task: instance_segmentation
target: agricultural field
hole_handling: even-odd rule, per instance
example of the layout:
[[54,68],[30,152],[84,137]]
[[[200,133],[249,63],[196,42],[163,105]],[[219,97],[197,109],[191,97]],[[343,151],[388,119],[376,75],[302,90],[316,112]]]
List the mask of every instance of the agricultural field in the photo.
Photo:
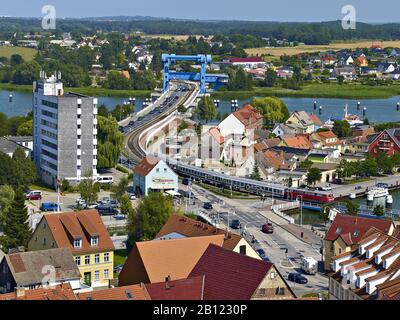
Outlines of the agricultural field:
[[284,55],[295,55],[300,53],[313,52],[332,50],[337,51],[343,49],[370,48],[373,43],[380,44],[383,48],[388,47],[400,47],[400,41],[389,41],[375,42],[371,40],[364,40],[366,41],[348,42],[335,42],[328,45],[302,45],[294,47],[253,48],[248,49],[244,50],[250,55],[254,56],[258,55],[267,54],[277,57]]
[[5,57],[10,58],[12,54],[17,54],[21,55],[24,60],[27,61],[32,61],[35,56],[37,52],[37,50],[32,48],[19,47],[9,46],[0,46],[0,57]]

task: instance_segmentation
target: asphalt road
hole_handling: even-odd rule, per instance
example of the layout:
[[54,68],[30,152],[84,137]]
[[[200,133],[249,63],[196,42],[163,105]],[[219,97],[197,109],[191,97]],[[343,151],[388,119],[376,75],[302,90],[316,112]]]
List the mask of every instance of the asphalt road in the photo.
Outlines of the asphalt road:
[[[264,234],[261,230],[261,226],[266,222],[266,218],[260,214],[260,210],[264,211],[272,201],[263,202],[257,199],[251,200],[240,200],[223,198],[212,193],[196,185],[192,185],[192,191],[196,198],[187,207],[187,211],[197,212],[201,211],[211,216],[219,214],[221,224],[227,227],[232,220],[236,219],[240,220],[243,227],[246,239],[250,242],[253,235],[259,244],[255,247],[261,247],[265,252],[270,261],[274,263],[283,276],[287,279],[287,275],[291,272],[300,271],[299,264],[301,255],[314,257],[317,261],[321,261],[320,247],[315,245],[311,245],[302,241],[281,227],[276,225],[274,234]],[[298,296],[312,292],[319,292],[328,290],[328,278],[319,273],[315,275],[303,275],[308,279],[308,283],[304,285],[288,281],[290,286]],[[207,210],[202,208],[204,202],[210,202],[214,205],[212,210]],[[234,230],[230,229],[230,231],[241,234],[243,230]],[[181,185],[180,189],[187,191],[187,186]],[[183,208],[187,204],[183,202]],[[286,249],[289,249],[286,256]]]

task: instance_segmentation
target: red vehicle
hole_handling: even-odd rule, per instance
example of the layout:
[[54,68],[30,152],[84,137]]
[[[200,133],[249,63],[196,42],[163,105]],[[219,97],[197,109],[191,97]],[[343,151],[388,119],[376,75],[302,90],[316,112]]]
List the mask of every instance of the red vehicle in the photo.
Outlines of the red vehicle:
[[273,225],[270,223],[265,223],[262,227],[261,231],[264,233],[271,234],[273,233],[274,229]]
[[33,191],[29,192],[26,196],[26,200],[41,200],[42,198],[42,192],[40,191]]
[[287,189],[285,192],[285,198],[295,200],[296,198],[303,201],[306,201],[322,203],[330,203],[335,201],[335,199],[332,194],[329,194],[321,192],[310,190],[304,189],[306,190],[296,189]]

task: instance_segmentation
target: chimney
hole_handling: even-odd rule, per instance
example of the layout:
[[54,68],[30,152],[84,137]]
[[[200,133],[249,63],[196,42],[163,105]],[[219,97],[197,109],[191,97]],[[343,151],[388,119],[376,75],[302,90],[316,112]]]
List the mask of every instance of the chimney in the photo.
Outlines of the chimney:
[[165,278],[165,289],[168,290],[172,287],[170,285],[171,277],[169,274],[168,277]]
[[16,297],[19,298],[24,297],[25,295],[25,288],[21,287],[16,287],[15,289]]
[[227,227],[226,230],[224,240],[227,240],[229,237],[229,233]]

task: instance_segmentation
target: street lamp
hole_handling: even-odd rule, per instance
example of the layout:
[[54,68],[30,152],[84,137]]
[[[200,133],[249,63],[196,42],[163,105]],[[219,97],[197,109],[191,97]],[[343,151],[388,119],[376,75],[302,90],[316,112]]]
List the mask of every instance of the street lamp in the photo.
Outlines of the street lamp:
[[301,200],[300,201],[300,224],[302,227],[303,223],[303,195],[298,195],[296,198],[297,201],[300,197]]

